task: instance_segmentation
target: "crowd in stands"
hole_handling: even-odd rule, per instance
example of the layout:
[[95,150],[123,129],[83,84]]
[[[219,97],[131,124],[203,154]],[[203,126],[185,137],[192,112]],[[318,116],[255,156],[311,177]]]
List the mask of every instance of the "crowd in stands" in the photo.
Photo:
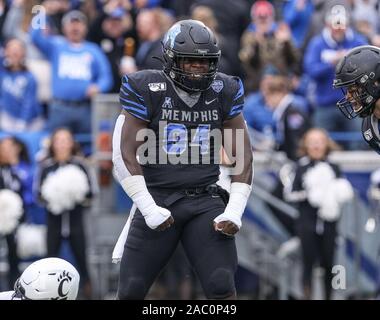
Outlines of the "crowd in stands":
[[[99,93],[119,93],[121,76],[141,69],[161,69],[161,39],[170,26],[179,19],[190,18],[202,21],[215,32],[222,51],[219,71],[241,77],[244,82],[246,100],[245,115],[250,126],[259,132],[272,133],[276,148],[280,148],[283,139],[287,141],[284,127],[300,127],[298,117],[293,116],[288,119],[274,111],[279,104],[291,103],[309,123],[332,132],[358,131],[360,121],[345,121],[335,106],[341,94],[338,90],[334,90],[331,85],[335,66],[348,49],[363,44],[380,44],[380,27],[377,22],[379,1],[367,0],[319,1],[315,0],[261,1],[240,0],[236,1],[198,0],[189,1],[151,0],[136,1],[128,0],[47,0],[43,1],[3,0],[0,4],[1,52],[0,105],[0,130],[18,132],[41,130],[51,131],[58,127],[67,126],[74,134],[91,132],[91,99]],[[272,88],[280,75],[287,86],[288,96],[274,105],[263,99],[267,87]],[[342,145],[347,149],[366,148],[361,144],[351,141]],[[254,113],[266,114],[257,118]],[[293,159],[292,150],[288,155]]]
[[[122,75],[145,69],[162,69],[161,56],[161,40],[166,31],[179,19],[190,18],[202,21],[215,32],[222,54],[218,71],[242,77],[246,96],[244,115],[248,125],[253,132],[260,133],[271,141],[270,150],[284,151],[290,160],[298,160],[301,137],[312,127],[322,128],[332,135],[337,132],[360,133],[360,120],[346,121],[335,106],[342,94],[331,87],[336,64],[350,48],[365,44],[380,45],[380,0],[286,0],[260,1],[245,0],[0,0],[0,133],[3,138],[1,144],[1,172],[3,176],[11,172],[11,178],[3,184],[21,195],[24,203],[24,221],[36,224],[48,224],[48,242],[47,254],[54,255],[58,253],[64,223],[68,226],[72,248],[80,267],[81,277],[87,281],[87,297],[91,296],[85,249],[85,238],[81,223],[72,223],[81,220],[83,202],[77,205],[65,215],[52,215],[41,195],[41,170],[56,170],[62,162],[77,165],[89,176],[84,157],[79,159],[73,140],[77,134],[91,134],[91,102],[97,94],[118,93]],[[42,152],[28,155],[25,144],[16,135],[37,133],[52,135]],[[9,248],[11,284],[18,273],[14,232],[6,235]],[[340,148],[348,150],[367,149],[360,139],[341,142]],[[69,152],[58,159],[54,148],[65,148],[65,144],[69,146]],[[310,269],[304,284],[310,290]],[[86,201],[90,200],[95,191],[90,188]],[[315,257],[309,257],[308,266]],[[86,150],[82,156],[91,154]],[[253,147],[259,149],[259,143]]]

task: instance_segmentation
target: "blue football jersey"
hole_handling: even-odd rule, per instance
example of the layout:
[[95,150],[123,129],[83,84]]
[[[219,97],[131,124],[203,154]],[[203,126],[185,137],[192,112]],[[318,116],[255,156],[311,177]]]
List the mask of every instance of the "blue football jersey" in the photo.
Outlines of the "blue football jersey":
[[171,188],[192,188],[196,186],[203,186],[217,182],[219,174],[219,154],[222,142],[220,133],[224,122],[235,117],[241,113],[244,105],[244,91],[242,82],[239,78],[218,73],[215,79],[207,90],[201,92],[195,104],[191,105],[182,98],[172,82],[162,71],[150,70],[144,70],[123,77],[120,92],[120,101],[122,108],[135,117],[146,122],[150,132],[138,154],[146,182],[149,187]]

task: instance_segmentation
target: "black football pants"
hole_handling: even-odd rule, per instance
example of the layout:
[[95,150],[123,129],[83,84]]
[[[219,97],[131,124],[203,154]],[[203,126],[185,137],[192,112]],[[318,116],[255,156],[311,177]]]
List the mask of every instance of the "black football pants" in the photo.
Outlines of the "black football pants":
[[121,262],[117,299],[144,299],[154,281],[169,260],[177,245],[181,241],[188,258],[198,277],[207,298],[212,299],[223,299],[235,294],[235,287],[234,276],[237,266],[237,255],[234,237],[227,236],[215,231],[213,225],[213,219],[224,211],[225,205],[220,197],[206,193],[185,196],[169,206],[164,206],[164,200],[174,191],[155,191],[151,189],[150,191],[157,204],[170,210],[175,221],[173,225],[164,231],[151,230],[146,224],[143,215],[137,210],[132,221]]

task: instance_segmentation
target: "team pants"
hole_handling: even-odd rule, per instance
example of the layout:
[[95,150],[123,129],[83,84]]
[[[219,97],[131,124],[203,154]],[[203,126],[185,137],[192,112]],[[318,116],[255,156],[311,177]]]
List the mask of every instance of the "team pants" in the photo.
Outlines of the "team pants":
[[224,211],[225,205],[223,201],[219,196],[206,193],[185,196],[169,206],[165,206],[164,201],[174,191],[154,190],[150,191],[157,204],[170,210],[175,221],[173,225],[164,231],[151,230],[146,224],[143,215],[137,210],[131,224],[120,266],[120,275],[117,299],[144,299],[154,281],[169,260],[180,240],[187,256],[198,277],[207,298],[212,299],[221,299],[229,297],[236,293],[234,278],[237,266],[237,255],[234,237],[227,236],[215,231],[213,225],[213,219]]

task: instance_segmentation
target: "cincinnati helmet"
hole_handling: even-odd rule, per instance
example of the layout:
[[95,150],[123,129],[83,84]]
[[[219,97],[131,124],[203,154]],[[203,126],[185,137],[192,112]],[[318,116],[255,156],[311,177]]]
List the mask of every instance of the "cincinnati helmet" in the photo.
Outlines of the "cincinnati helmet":
[[353,48],[348,53],[336,66],[335,74],[335,78],[333,83],[333,87],[342,89],[344,97],[337,102],[337,106],[348,119],[352,119],[358,116],[365,117],[371,113],[376,102],[380,97],[380,49],[374,46],[366,45]]
[[[186,91],[191,92],[203,91],[209,88],[215,77],[218,67],[219,60],[221,53],[217,43],[216,38],[212,31],[201,22],[196,20],[183,20],[176,23],[169,29],[165,35],[162,43],[164,62],[164,71],[172,80],[177,85]],[[183,62],[185,58],[206,59],[209,61],[209,66],[208,71],[204,73],[186,72],[183,68]]]
[[78,272],[72,264],[60,258],[46,258],[36,261],[27,267],[15,284],[15,297],[18,298],[28,300],[75,300],[77,297],[79,287],[80,277]]

